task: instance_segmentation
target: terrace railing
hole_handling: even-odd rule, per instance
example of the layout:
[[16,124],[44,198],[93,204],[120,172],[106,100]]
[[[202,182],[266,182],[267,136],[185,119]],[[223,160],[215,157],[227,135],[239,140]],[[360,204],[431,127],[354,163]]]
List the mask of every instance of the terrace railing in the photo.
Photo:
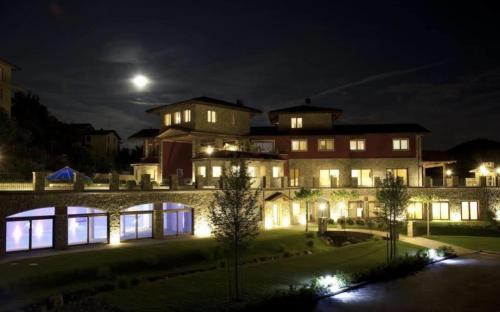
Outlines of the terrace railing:
[[33,183],[31,179],[20,174],[14,173],[0,173],[0,191],[29,191],[33,190]]

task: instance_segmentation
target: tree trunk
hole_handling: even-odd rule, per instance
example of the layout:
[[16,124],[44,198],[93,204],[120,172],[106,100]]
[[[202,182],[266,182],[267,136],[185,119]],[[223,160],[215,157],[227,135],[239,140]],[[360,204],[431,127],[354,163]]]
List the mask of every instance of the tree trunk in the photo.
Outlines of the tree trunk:
[[238,301],[240,300],[239,278],[239,258],[238,245],[239,244],[235,243],[234,252],[234,290],[235,300]]
[[305,232],[308,232],[309,215],[309,203],[310,202],[306,201],[306,222],[305,226],[306,224]]

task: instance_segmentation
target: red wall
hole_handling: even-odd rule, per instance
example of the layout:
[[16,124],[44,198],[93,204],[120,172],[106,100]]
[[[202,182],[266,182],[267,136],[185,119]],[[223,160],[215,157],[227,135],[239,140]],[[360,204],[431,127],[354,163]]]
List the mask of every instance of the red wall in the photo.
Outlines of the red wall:
[[182,167],[185,178],[192,178],[192,147],[191,143],[167,142],[162,142],[162,176],[165,180],[168,176],[177,174],[177,169]]

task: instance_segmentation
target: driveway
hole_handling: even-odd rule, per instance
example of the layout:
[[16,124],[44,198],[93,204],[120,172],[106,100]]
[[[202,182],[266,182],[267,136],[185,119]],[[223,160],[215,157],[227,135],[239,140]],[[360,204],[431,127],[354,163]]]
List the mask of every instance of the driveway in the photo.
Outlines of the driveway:
[[370,284],[362,288],[341,294],[334,297],[321,300],[316,307],[315,311],[399,311],[500,311],[500,255],[475,253],[444,261],[430,266],[426,269],[412,276],[390,282]]

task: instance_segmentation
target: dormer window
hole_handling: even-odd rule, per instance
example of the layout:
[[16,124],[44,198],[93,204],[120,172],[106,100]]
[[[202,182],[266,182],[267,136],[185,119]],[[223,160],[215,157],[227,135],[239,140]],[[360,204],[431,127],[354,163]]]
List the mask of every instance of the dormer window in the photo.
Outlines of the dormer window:
[[216,111],[210,110],[208,110],[207,113],[207,119],[208,123],[216,123],[217,115],[216,116]]
[[165,126],[170,126],[172,123],[172,118],[171,114],[165,114],[164,117],[164,122]]
[[302,122],[302,118],[300,117],[292,117],[291,120],[291,128],[302,128],[303,124]]
[[181,114],[181,112],[175,112],[174,119],[175,124],[180,124],[182,120],[181,117],[182,119]]

